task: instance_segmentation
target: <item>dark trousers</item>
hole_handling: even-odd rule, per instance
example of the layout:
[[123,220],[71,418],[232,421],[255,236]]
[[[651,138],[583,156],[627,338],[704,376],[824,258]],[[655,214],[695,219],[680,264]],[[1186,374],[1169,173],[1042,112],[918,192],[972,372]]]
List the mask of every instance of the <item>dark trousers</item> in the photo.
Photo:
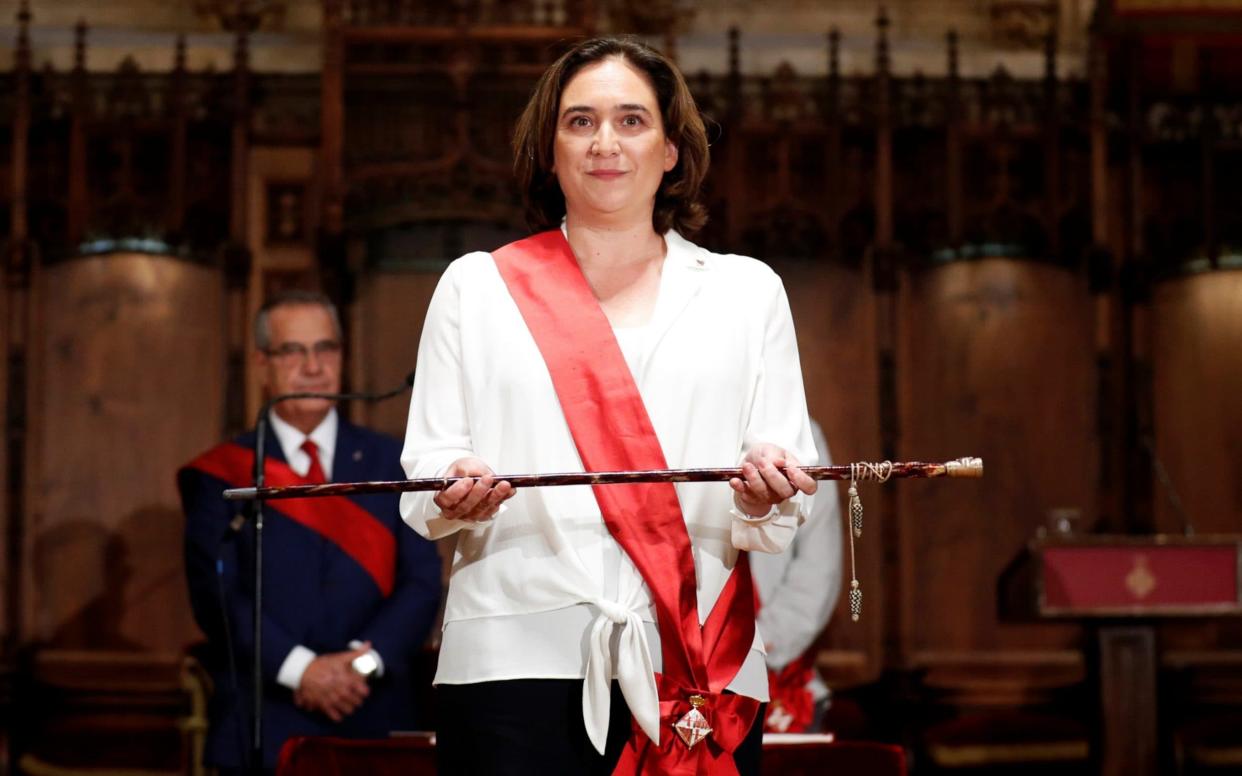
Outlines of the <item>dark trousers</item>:
[[[514,776],[556,774],[611,774],[631,733],[631,715],[615,681],[611,693],[610,721],[604,755],[597,753],[587,736],[582,713],[582,679],[524,679],[437,687],[437,753],[439,773],[443,776]],[[762,708],[748,736],[733,755],[741,776],[759,776],[764,712]]]

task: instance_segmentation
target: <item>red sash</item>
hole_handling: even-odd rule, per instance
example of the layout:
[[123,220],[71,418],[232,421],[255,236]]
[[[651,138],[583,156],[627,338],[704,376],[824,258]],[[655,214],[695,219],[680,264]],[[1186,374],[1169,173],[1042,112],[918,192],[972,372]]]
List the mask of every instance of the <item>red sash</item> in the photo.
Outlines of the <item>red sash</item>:
[[[371,513],[344,497],[326,497],[310,499],[294,499],[281,502],[278,512],[319,534],[336,545],[360,565],[373,579],[386,598],[394,588],[396,557],[396,541],[391,531]],[[233,487],[244,487],[253,484],[254,450],[230,442],[218,446],[198,457],[186,466],[222,481]],[[297,474],[284,462],[269,459],[264,462],[266,485],[273,487],[307,484],[307,480]]]
[[[655,605],[662,644],[663,674],[658,676],[661,734],[658,746],[636,726],[615,773],[736,774],[731,752],[741,743],[756,716],[759,702],[723,691],[746,659],[754,636],[753,586],[746,556],[743,552],[705,624],[699,624],[695,573],[690,540],[672,483],[595,486],[594,493],[609,531],[631,559],[650,590]],[[507,245],[493,253],[494,260],[544,359],[585,471],[667,469],[663,453],[635,382],[609,324],[561,231],[553,230]],[[677,737],[672,725],[689,710],[692,694],[707,700],[700,709],[714,732],[691,750]]]

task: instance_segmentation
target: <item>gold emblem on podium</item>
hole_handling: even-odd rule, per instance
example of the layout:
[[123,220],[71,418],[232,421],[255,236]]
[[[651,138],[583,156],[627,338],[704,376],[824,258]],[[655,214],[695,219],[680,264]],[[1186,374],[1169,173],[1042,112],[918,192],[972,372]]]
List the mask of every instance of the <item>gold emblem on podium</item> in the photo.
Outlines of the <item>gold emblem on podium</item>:
[[1133,567],[1125,578],[1126,589],[1136,598],[1142,599],[1147,597],[1157,585],[1157,580],[1149,567],[1146,555],[1139,553],[1134,556]]

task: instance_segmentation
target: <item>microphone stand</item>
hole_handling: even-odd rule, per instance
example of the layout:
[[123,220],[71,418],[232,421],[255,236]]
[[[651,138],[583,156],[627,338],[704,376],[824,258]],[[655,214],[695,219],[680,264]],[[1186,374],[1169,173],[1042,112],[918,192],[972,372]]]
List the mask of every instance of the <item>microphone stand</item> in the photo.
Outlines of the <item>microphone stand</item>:
[[[251,763],[251,772],[257,776],[263,773],[263,725],[262,720],[263,698],[262,669],[262,640],[261,636],[263,585],[262,579],[264,515],[261,498],[251,501],[247,513],[254,526],[253,588],[254,592],[252,674],[253,687],[252,710],[253,717]],[[256,419],[255,461],[253,475],[256,488],[265,486],[266,439],[269,413],[276,405],[285,401],[304,399],[320,399],[332,401],[362,401],[373,404],[399,395],[412,388],[415,373],[411,371],[399,386],[383,393],[352,392],[348,393],[296,392],[277,395],[264,402]]]
[[1141,441],[1150,459],[1152,467],[1164,491],[1167,500],[1180,522],[1184,535],[1189,537],[1195,535],[1195,529],[1184,509],[1181,499],[1169,475],[1155,449],[1154,441],[1150,435],[1143,435]]

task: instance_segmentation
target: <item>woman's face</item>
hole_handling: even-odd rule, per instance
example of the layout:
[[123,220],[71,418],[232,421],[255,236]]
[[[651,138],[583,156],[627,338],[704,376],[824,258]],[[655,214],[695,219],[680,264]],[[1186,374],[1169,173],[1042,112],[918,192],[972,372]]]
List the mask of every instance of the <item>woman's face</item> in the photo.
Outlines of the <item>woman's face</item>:
[[656,194],[664,174],[675,166],[678,156],[677,147],[666,138],[656,96],[646,77],[622,59],[608,58],[582,68],[567,84],[560,98],[553,168],[565,197],[569,214],[591,217],[607,216],[611,220],[650,219]]

